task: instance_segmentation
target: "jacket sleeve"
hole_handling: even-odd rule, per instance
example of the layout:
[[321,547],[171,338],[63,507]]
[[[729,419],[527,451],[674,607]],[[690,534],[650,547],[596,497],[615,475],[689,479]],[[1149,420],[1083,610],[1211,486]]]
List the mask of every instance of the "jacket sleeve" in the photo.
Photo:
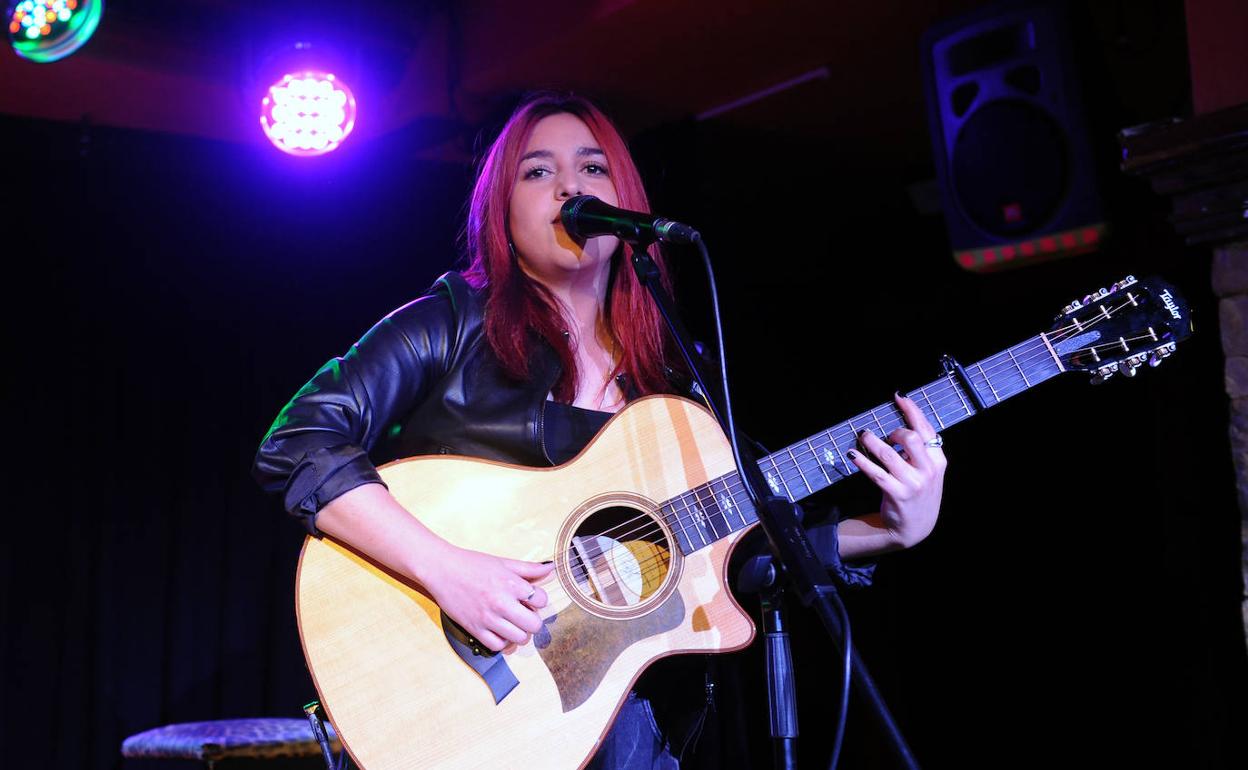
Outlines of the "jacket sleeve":
[[808,525],[807,534],[817,554],[834,579],[844,586],[851,588],[862,588],[872,585],[876,564],[873,560],[846,562],[840,557],[838,529],[840,518],[839,509],[834,507],[828,521],[815,525]]
[[364,335],[344,356],[330,360],[284,407],[265,436],[254,461],[253,475],[265,491],[283,493],[285,510],[300,519],[311,534],[319,536],[315,521],[320,510],[330,501],[353,488],[368,483],[383,483],[368,454],[381,436],[414,408],[445,369],[457,331],[452,301],[445,292],[435,291],[389,314]]

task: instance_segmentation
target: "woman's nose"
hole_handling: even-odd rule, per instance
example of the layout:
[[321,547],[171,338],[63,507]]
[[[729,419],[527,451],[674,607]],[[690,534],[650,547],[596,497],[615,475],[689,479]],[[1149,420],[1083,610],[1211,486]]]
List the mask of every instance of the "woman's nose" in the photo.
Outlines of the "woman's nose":
[[561,174],[558,179],[557,192],[557,196],[561,199],[565,199],[576,196],[581,194],[578,181],[574,175],[565,175]]

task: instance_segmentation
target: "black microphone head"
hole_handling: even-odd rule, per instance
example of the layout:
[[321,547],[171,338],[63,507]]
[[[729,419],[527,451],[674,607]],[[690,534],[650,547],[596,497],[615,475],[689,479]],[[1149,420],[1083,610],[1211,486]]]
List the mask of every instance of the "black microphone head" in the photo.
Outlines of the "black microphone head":
[[593,196],[581,195],[568,199],[561,208],[560,219],[567,233],[575,238],[586,239],[597,236],[612,235],[632,243],[649,243],[660,240],[676,243],[696,243],[700,237],[696,230],[688,226],[647,213],[624,210],[608,204]]
[[595,202],[601,203],[600,199],[590,195],[579,195],[571,198],[561,206],[560,218],[566,232],[573,237],[585,239],[596,233],[582,233],[579,214],[586,205]]

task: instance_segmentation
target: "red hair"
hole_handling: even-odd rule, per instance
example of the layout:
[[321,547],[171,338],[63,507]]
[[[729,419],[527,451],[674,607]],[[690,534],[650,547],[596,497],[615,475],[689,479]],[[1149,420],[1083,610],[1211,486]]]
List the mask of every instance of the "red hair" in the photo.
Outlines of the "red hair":
[[[563,369],[553,389],[554,398],[569,403],[575,398],[578,382],[576,362],[555,297],[542,285],[523,272],[509,244],[508,229],[510,194],[516,182],[521,154],[536,123],[554,114],[571,114],[584,122],[605,154],[621,209],[648,211],[649,206],[640,175],[618,130],[600,109],[580,96],[541,93],[529,97],[517,107],[483,157],[469,204],[466,232],[468,267],[463,274],[469,283],[486,294],[485,330],[488,343],[508,375],[520,380],[526,379],[535,346],[543,340],[557,352]],[[609,333],[622,352],[612,376],[624,374],[639,395],[669,391],[667,372],[671,343],[663,319],[629,264],[624,264],[623,245],[613,257],[604,312]],[[658,267],[663,285],[671,293],[670,273],[657,247],[648,249]]]

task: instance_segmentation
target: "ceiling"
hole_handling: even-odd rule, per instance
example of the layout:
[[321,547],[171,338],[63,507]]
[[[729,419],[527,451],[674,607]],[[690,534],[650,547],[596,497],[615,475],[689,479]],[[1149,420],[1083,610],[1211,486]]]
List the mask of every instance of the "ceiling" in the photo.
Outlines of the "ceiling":
[[[873,145],[904,156],[925,153],[919,67],[919,34],[935,20],[982,4],[982,0],[878,0],[868,3],[803,2],[799,0],[530,0],[522,4],[505,0],[376,0],[346,19],[341,2],[273,0],[262,4],[230,0],[190,0],[174,3],[108,0],[97,36],[75,55],[51,65],[30,64],[7,51],[0,59],[0,113],[181,134],[239,143],[263,142],[252,103],[268,52],[304,40],[330,54],[360,81],[358,135],[366,139],[438,120],[450,126],[475,127],[529,87],[558,87],[584,91],[604,101],[627,133],[712,112],[717,120],[803,137],[870,138]],[[453,156],[467,152],[466,142],[453,138],[421,149],[431,155]]]

